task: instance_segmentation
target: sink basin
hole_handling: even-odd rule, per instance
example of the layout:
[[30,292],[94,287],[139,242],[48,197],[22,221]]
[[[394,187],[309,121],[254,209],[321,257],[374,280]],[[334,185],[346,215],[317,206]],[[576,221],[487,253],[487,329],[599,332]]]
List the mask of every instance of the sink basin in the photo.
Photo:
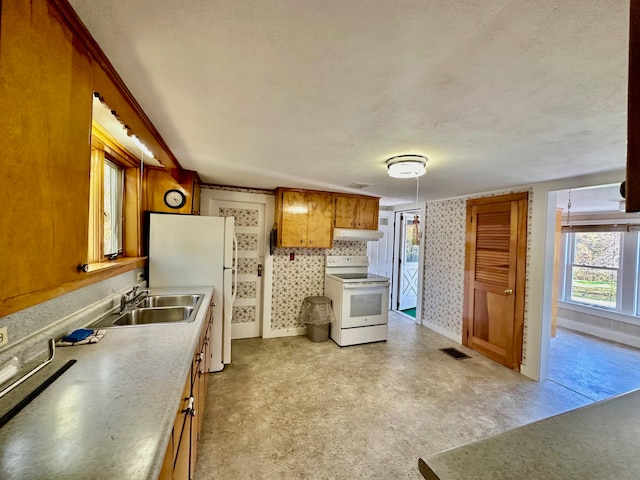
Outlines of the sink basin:
[[116,327],[170,323],[186,323],[191,322],[196,318],[197,309],[192,306],[180,306],[176,307],[146,308],[136,308],[121,314],[116,313],[110,314],[90,326],[94,328]]
[[203,297],[203,295],[196,294],[194,295],[155,295],[149,296],[136,305],[137,308],[169,307],[178,306],[195,306]]
[[193,307],[182,306],[178,307],[154,308],[137,308],[123,314],[112,323],[115,325],[136,325],[161,323],[186,322],[195,319],[195,310]]

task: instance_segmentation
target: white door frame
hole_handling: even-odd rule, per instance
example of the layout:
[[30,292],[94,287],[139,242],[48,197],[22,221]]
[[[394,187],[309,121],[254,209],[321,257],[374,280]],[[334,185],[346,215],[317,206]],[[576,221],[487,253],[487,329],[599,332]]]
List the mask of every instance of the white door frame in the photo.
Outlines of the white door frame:
[[426,217],[424,204],[420,204],[418,208],[402,208],[394,211],[394,224],[393,271],[391,287],[391,300],[390,309],[394,311],[398,311],[396,307],[398,303],[399,275],[399,266],[401,243],[401,229],[403,226],[399,216],[403,213],[415,212],[418,211],[420,216],[420,245],[418,265],[417,286],[416,316],[415,322],[422,325],[422,312],[423,292],[424,262]]
[[261,334],[263,338],[271,338],[272,297],[273,267],[273,257],[270,253],[269,243],[270,235],[273,226],[269,219],[274,218],[275,195],[251,193],[240,191],[234,191],[220,190],[203,187],[201,191],[200,201],[201,205],[201,214],[205,215],[209,214],[208,208],[210,199],[239,202],[258,203],[265,205],[264,259],[263,272],[262,305]]
[[[378,230],[383,232],[383,237],[378,241],[367,242],[367,255],[369,258],[369,273],[381,275],[389,278],[390,282],[393,275],[395,242],[394,238],[395,230],[394,222],[395,216],[394,212],[389,210],[379,210],[379,217]],[[392,288],[389,288],[388,306],[391,307],[391,298]],[[387,261],[382,264],[379,259],[384,257]],[[381,264],[389,268],[380,269]]]

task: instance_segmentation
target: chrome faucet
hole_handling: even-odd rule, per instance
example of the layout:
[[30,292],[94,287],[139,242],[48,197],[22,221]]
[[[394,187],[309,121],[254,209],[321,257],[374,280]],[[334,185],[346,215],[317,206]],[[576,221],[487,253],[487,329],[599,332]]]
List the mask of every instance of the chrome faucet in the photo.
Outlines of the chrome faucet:
[[149,292],[147,289],[138,292],[139,285],[134,285],[131,290],[123,294],[120,301],[120,309],[119,313],[121,314],[125,312],[129,306],[133,305],[139,302],[144,297],[148,296]]

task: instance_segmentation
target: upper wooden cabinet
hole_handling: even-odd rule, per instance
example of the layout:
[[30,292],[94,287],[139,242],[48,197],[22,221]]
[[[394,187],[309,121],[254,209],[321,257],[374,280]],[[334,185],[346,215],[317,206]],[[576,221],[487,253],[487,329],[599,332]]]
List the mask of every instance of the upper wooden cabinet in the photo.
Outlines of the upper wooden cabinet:
[[309,191],[278,188],[276,192],[276,203],[277,247],[284,247],[331,248],[333,239],[333,209],[332,194],[328,192]]
[[55,11],[48,2],[11,1],[2,3],[0,21],[0,149],[2,153],[2,174],[0,183],[7,194],[3,196],[3,212],[0,216],[0,255],[4,273],[0,275],[0,317],[47,299],[42,293],[53,287],[76,281],[84,275],[77,268],[86,262],[88,242],[88,216],[92,87],[92,61],[86,49],[67,25],[57,20]]
[[[184,214],[200,214],[200,181],[196,172],[192,171],[183,171],[179,182],[174,179],[166,170],[161,168],[147,167],[144,174],[145,182],[144,188],[145,194],[145,209],[151,211]],[[177,190],[185,196],[185,203],[181,206],[177,208],[172,208],[165,203],[165,195],[171,190]]]
[[378,226],[379,202],[379,198],[363,196],[340,194],[335,194],[335,228],[362,229],[377,230]]

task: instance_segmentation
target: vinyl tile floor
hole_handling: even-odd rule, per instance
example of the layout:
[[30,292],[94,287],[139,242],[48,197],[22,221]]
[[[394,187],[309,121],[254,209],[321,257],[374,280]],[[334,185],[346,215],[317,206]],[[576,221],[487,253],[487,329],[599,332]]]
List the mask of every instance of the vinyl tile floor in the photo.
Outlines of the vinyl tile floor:
[[613,342],[605,341],[601,339],[558,327],[556,337],[551,339],[549,380],[571,389],[592,400],[598,401],[640,388],[640,349]]
[[[196,480],[279,479],[421,479],[417,464],[419,458],[592,403],[594,399],[556,381],[536,382],[497,364],[402,315],[390,313],[389,341],[341,348],[331,341],[314,343],[304,336],[269,339],[246,339],[233,342],[232,362],[221,373],[211,374],[196,467]],[[438,349],[452,346],[470,355],[469,359],[455,360]]]

